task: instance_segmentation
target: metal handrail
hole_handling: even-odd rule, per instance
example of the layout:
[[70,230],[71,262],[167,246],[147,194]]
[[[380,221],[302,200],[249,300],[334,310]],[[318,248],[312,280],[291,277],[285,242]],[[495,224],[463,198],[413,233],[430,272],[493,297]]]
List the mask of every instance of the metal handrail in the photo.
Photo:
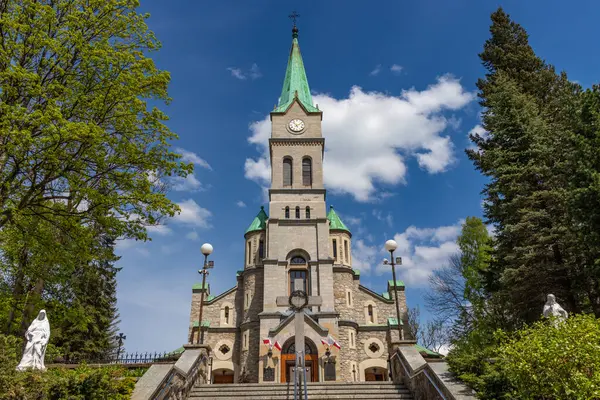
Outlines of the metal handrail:
[[304,400],[308,400],[307,393],[307,377],[306,373],[307,373],[306,369],[306,365],[304,355],[303,353],[302,360],[302,368],[304,379]]
[[298,386],[297,388],[298,382],[297,383],[298,377],[298,370],[299,352],[297,352],[296,355],[295,359],[294,378],[294,400],[298,400]]

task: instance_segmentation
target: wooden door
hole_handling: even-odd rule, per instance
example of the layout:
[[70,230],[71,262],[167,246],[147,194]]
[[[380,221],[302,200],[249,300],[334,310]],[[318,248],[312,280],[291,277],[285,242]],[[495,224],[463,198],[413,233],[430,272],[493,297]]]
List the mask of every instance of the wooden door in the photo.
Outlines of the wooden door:
[[214,384],[232,384],[234,381],[234,376],[233,374],[229,375],[220,375],[220,374],[214,376]]
[[[293,384],[293,377],[292,370],[295,366],[295,354],[281,354],[281,383],[292,382]],[[307,374],[307,378],[309,382],[318,382],[318,356],[315,354],[308,354],[305,358],[305,362],[308,369]]]

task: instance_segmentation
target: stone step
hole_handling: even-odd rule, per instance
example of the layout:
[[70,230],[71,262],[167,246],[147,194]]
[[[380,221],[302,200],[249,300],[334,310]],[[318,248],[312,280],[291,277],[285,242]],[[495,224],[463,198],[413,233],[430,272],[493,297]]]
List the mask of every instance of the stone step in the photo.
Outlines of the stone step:
[[[316,395],[309,392],[308,397],[309,400],[350,400],[359,399],[372,400],[414,400],[413,395],[403,394],[383,394],[379,393],[361,394],[351,394],[347,395],[334,393],[323,395]],[[233,396],[230,394],[226,394],[221,396],[209,395],[199,395],[196,393],[191,393],[188,398],[190,399],[203,400],[214,399],[212,400],[229,399],[238,399],[236,398],[247,400],[294,400],[294,393],[275,395],[264,395],[242,394]],[[302,400],[305,398],[302,396],[297,396]]]
[[[307,384],[308,399],[312,400],[343,399],[398,399],[409,400],[413,398],[409,391],[405,386],[388,382],[358,382],[354,383],[334,382],[328,383],[316,382]],[[249,400],[291,400],[294,396],[294,384],[283,384],[279,383],[263,384],[221,384],[197,386],[191,391],[189,399],[232,399],[241,398]]]
[[[256,390],[259,391],[273,391],[292,390],[294,389],[293,385],[266,386],[253,388],[241,386],[242,387],[235,387],[232,385],[216,385],[197,386],[192,390],[200,390],[206,392],[220,391],[235,392],[251,392]],[[345,386],[339,385],[334,386],[322,385],[312,385],[307,387],[310,390],[330,390],[334,391],[339,390],[350,390],[360,392],[367,392],[377,390],[409,391],[406,387],[401,385],[387,386],[382,385],[362,386]]]

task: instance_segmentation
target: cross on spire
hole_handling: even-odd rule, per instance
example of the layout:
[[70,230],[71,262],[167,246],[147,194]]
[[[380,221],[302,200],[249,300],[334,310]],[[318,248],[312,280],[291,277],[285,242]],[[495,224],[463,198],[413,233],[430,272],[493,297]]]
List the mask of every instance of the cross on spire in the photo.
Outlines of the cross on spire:
[[294,11],[288,16],[293,22],[295,28],[296,26],[296,21],[299,16],[300,18],[300,15],[295,11]]

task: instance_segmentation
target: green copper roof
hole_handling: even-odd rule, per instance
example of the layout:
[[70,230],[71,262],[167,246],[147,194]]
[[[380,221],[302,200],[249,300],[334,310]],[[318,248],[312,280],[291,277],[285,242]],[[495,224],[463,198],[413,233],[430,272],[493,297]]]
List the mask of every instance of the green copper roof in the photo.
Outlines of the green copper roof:
[[330,205],[330,210],[327,216],[328,221],[329,220],[330,224],[329,229],[332,230],[342,230],[347,232],[350,233],[350,231],[335,212],[332,205],[331,207]]
[[[398,325],[397,320],[396,318],[389,317],[387,321],[388,325],[391,326],[396,326]],[[403,325],[403,321],[400,321],[400,325]]]
[[[396,287],[404,287],[405,285],[403,281],[401,280],[396,280]],[[388,287],[394,287],[394,283],[393,280],[388,280]]]
[[[202,327],[210,327],[210,321],[204,320],[202,322]],[[198,327],[198,321],[194,321],[193,323],[193,327]]]
[[282,90],[278,105],[272,112],[285,112],[296,96],[301,104],[310,112],[320,112],[317,108],[313,106],[312,98],[298,42],[298,30],[294,26],[292,38],[293,37],[286,73]]
[[414,347],[421,353],[425,353],[427,356],[438,357],[440,358],[444,356],[443,355],[439,353],[428,349],[424,347],[417,344],[414,345]]
[[264,206],[261,206],[261,210],[260,211],[254,219],[250,226],[248,228],[245,233],[247,233],[255,231],[260,231],[266,229],[266,222],[268,218],[267,214],[264,210]]
[[360,276],[360,270],[356,269],[353,269],[353,272],[355,276]]
[[[194,283],[192,287],[193,290],[201,290],[202,288],[202,283]],[[204,289],[209,291],[210,289],[209,283],[207,282],[205,282],[204,287]]]
[[382,298],[383,297],[388,300],[391,300],[391,297],[389,292],[383,292],[382,294]]

